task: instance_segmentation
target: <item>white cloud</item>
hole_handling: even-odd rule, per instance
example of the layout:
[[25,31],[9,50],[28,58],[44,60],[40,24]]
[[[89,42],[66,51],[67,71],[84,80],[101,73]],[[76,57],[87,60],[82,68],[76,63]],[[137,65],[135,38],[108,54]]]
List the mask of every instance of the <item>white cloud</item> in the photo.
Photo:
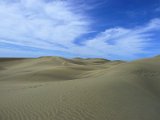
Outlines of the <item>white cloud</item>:
[[[5,42],[12,43],[20,45],[30,46],[35,47],[49,49],[54,49],[56,48],[64,50],[65,47],[61,48],[60,46],[72,45],[72,41],[73,41],[78,37],[88,32],[89,24],[88,20],[85,16],[75,12],[77,10],[73,10],[69,3],[61,1],[60,2],[56,1],[50,2],[48,3],[42,0],[21,0],[20,2],[16,2],[12,3],[9,4],[4,2],[0,4],[0,20],[1,18],[0,27],[0,32],[1,42]],[[59,46],[56,45],[59,44]]]
[[44,49],[51,50],[58,50],[63,52],[67,52],[78,56],[85,57],[89,56],[90,57],[101,57],[120,56],[124,56],[133,57],[137,54],[147,52],[143,49],[147,46],[151,39],[152,31],[156,31],[160,29],[160,19],[154,19],[144,26],[138,26],[134,28],[130,29],[125,28],[121,27],[109,28],[104,31],[99,33],[92,38],[85,40],[82,46],[73,43],[78,39],[89,33],[95,30],[91,30],[92,21],[88,19],[84,12],[79,12],[82,10],[76,10],[75,6],[66,1],[59,1],[55,0],[55,1],[46,2],[43,0],[15,0],[14,2],[3,0],[0,3],[0,43],[9,43],[17,45]]
[[88,51],[89,52],[84,52],[82,49],[81,55],[88,54],[86,55],[91,55],[101,57],[105,57],[116,56],[127,57],[131,59],[136,57],[137,54],[143,54],[149,52],[144,49],[148,47],[152,41],[152,36],[154,32],[152,31],[159,31],[160,29],[160,19],[153,19],[147,24],[143,26],[139,26],[131,29],[128,29],[120,27],[107,29],[103,32],[99,33],[97,36],[92,39],[90,39],[86,42],[83,44],[86,44],[82,47],[77,47],[73,48],[76,50],[72,50],[70,51],[75,51],[78,49],[80,52],[82,48],[86,51]]

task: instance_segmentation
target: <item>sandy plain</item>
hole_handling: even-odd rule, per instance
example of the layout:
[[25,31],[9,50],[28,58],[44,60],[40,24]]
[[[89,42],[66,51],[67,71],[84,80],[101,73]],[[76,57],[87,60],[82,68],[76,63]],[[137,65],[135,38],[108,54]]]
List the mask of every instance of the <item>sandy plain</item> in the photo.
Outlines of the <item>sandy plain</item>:
[[138,60],[130,62],[116,61],[111,61],[97,58],[93,59],[85,59],[79,58],[69,59],[58,57],[46,57],[23,59],[25,58],[1,58],[0,61],[0,120],[160,120],[160,56],[151,58]]

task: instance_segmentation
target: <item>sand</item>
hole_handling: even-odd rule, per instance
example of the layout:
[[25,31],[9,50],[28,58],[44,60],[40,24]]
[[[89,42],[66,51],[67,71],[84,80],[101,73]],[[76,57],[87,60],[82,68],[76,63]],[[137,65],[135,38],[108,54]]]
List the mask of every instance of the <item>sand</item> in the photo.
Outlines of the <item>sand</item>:
[[112,61],[97,58],[95,59],[85,59],[79,58],[71,59],[67,59],[59,57],[43,57],[31,59],[0,59],[0,120],[159,120],[160,118],[160,56],[157,57],[138,60],[132,62]]

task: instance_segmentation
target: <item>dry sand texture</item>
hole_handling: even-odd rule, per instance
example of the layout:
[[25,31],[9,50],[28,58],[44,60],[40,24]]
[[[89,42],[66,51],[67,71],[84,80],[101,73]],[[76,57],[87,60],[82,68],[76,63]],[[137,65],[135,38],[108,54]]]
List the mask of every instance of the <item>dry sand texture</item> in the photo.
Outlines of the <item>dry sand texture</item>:
[[113,61],[102,59],[83,59],[79,58],[71,59],[67,59],[59,57],[44,57],[32,59],[0,59],[0,120],[160,120],[160,57],[159,56],[152,58],[139,60],[131,62]]

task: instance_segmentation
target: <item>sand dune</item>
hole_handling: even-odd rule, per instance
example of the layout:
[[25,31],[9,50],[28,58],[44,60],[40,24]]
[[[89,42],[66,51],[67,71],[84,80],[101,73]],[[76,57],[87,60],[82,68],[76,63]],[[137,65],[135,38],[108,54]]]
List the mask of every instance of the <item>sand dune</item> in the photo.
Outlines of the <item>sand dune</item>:
[[96,58],[94,59],[85,59],[79,58],[69,59],[58,57],[45,57],[25,59],[20,58],[14,59],[0,59],[0,120],[159,120],[160,118],[160,57],[158,56],[152,58],[137,60],[132,62],[114,61]]

